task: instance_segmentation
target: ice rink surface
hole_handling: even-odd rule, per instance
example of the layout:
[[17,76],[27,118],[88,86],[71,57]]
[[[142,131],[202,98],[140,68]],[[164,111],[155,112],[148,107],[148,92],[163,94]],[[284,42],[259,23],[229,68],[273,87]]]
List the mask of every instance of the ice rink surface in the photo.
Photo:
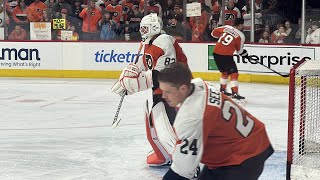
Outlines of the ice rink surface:
[[[122,120],[116,129],[112,129],[111,125],[120,99],[118,95],[112,93],[110,89],[116,80],[77,79],[50,79],[0,78],[0,180],[7,180],[90,180],[160,180],[168,168],[151,168],[146,166],[145,162],[146,156],[151,149],[145,134],[145,125],[143,117],[143,106],[145,99],[151,97],[151,90],[125,97],[119,116]],[[287,126],[288,86],[284,85],[244,83],[239,82],[240,95],[247,97],[245,108],[251,113],[265,123],[271,142],[277,152],[266,162],[266,166],[260,180],[285,180]]]

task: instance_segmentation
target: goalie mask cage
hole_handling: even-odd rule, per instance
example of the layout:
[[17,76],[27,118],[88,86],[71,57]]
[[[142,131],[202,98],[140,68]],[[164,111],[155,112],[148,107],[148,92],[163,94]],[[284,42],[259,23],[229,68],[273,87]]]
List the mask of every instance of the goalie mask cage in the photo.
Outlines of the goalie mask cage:
[[290,69],[289,97],[288,124],[288,133],[287,156],[287,180],[320,180],[320,60],[302,60]]

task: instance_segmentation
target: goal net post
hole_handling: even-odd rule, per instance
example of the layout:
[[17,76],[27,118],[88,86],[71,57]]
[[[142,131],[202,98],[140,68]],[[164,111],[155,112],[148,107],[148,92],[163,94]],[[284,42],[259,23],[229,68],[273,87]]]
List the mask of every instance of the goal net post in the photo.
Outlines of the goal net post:
[[320,180],[320,60],[302,60],[292,67],[290,71],[289,94],[288,121],[288,131],[287,154],[287,180]]

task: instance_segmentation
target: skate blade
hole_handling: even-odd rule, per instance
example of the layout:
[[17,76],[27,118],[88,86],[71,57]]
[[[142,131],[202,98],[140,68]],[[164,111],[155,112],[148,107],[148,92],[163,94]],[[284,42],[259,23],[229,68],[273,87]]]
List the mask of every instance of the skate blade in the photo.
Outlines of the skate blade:
[[246,102],[246,100],[244,99],[239,100],[237,99],[232,99],[232,100],[241,106],[245,106]]
[[171,164],[172,164],[170,160],[169,162],[161,164],[146,164],[150,167],[155,168],[164,168],[169,167],[170,169]]

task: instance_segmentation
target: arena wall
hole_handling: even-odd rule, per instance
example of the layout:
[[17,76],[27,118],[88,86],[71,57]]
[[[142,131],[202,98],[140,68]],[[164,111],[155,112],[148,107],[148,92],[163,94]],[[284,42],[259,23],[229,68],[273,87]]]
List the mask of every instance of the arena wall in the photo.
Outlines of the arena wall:
[[[114,79],[118,77],[127,63],[133,62],[137,54],[139,43],[133,42],[56,42],[0,42],[0,77],[36,77],[59,78],[103,78]],[[288,78],[281,77],[260,64],[261,63],[270,68],[282,74],[288,74],[291,66],[298,62],[300,59],[305,58],[311,60],[320,59],[320,47],[314,46],[305,46],[299,45],[295,46],[281,45],[272,45],[246,44],[245,47],[248,51],[252,60],[244,59],[237,55],[233,56],[236,62],[240,73],[239,81],[246,82],[281,83],[285,84],[288,83]],[[213,60],[212,53],[215,45],[208,43],[180,43],[185,52],[189,60],[190,67],[193,72],[195,77],[200,77],[206,80],[216,81],[219,80],[220,74],[217,69]]]

